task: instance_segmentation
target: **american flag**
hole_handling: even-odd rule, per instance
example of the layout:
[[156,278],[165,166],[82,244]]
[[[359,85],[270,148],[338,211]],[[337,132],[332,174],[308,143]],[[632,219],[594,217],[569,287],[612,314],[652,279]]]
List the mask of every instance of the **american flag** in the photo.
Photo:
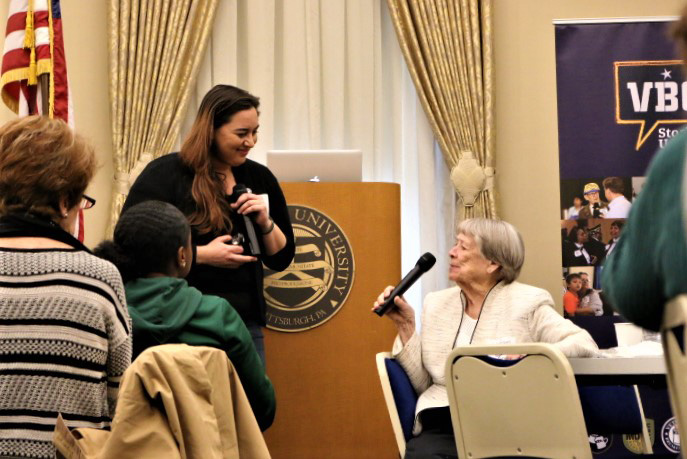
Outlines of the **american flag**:
[[[0,94],[4,103],[19,116],[38,114],[65,120],[73,128],[73,113],[68,83],[62,30],[60,0],[10,0],[0,79]],[[75,236],[83,242],[83,213],[80,213]],[[46,104],[44,98],[48,99]]]

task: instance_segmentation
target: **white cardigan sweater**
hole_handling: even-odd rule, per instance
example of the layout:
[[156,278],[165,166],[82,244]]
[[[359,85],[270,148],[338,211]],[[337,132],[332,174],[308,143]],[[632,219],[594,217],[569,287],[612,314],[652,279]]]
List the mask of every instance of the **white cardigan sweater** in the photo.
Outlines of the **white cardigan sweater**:
[[[516,282],[506,284],[500,282],[487,294],[471,343],[485,345],[536,342],[554,343],[567,357],[583,357],[596,355],[599,349],[589,334],[563,317],[553,309],[554,302],[550,294],[545,290]],[[422,316],[422,333],[415,332],[404,346],[397,336],[392,353],[406,371],[416,392],[420,394],[416,408],[416,422],[413,432],[417,435],[422,429],[417,417],[420,412],[429,408],[449,406],[445,382],[445,363],[453,348],[466,303],[465,297],[459,286],[428,294],[425,299]]]

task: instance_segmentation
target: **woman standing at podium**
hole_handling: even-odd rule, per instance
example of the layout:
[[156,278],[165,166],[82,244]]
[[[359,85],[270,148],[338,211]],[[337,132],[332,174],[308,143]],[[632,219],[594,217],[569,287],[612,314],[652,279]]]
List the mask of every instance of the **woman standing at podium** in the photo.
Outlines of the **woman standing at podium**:
[[[153,199],[171,203],[184,213],[191,224],[194,258],[188,282],[205,294],[212,294],[225,298],[236,309],[250,331],[257,349],[264,362],[264,349],[262,328],[265,324],[266,305],[263,293],[263,263],[272,270],[279,271],[286,269],[294,257],[295,243],[285,198],[276,178],[266,167],[247,158],[250,151],[256,144],[259,124],[259,99],[246,91],[230,85],[217,85],[206,94],[201,103],[196,119],[179,152],[166,155],[151,162],[140,175],[130,190],[122,212],[140,202]],[[259,253],[253,253],[250,244],[251,225],[254,233]],[[238,192],[237,184],[248,188],[245,192]]]

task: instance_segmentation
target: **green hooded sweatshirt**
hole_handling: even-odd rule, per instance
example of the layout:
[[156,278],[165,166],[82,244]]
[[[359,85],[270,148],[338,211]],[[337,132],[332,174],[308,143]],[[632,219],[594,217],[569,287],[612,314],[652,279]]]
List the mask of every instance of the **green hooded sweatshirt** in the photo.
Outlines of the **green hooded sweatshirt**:
[[189,286],[184,279],[169,277],[143,278],[128,282],[125,286],[127,303],[133,324],[133,351],[135,357],[148,347],[170,343],[181,343],[214,347],[224,350],[236,369],[261,430],[266,430],[272,423],[275,415],[276,403],[274,388],[266,373],[261,360],[254,346],[249,332],[239,315],[225,299],[210,295],[204,295],[198,290]]

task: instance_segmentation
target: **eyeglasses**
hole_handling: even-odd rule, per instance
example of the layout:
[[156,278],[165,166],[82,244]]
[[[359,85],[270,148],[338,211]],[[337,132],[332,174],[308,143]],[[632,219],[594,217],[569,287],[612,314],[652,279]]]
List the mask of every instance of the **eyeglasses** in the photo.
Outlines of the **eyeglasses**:
[[84,210],[92,208],[95,205],[96,201],[95,199],[88,196],[84,194],[82,197],[81,207],[80,208]]

